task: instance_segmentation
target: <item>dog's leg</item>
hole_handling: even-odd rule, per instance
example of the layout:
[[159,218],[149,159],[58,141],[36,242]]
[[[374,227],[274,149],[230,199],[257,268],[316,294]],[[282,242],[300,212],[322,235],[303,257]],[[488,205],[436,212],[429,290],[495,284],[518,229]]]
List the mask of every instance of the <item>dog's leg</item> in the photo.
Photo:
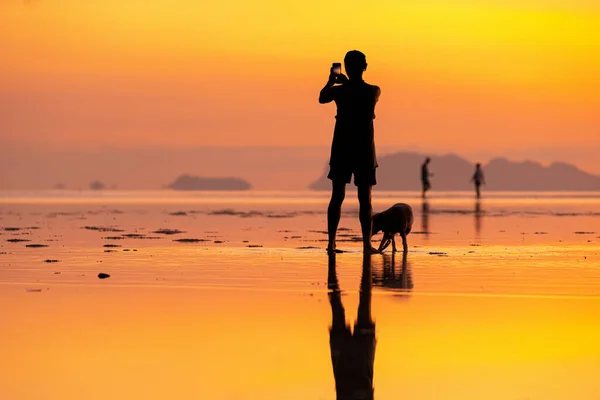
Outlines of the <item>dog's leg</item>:
[[408,247],[406,233],[401,233],[401,235],[403,243],[403,249],[404,253],[407,253],[408,251]]
[[397,250],[395,242],[395,234],[392,234],[391,238],[392,244],[392,248],[394,253],[398,251]]
[[377,251],[380,253],[384,251],[389,245],[390,244],[390,240],[388,234],[384,233],[379,247]]

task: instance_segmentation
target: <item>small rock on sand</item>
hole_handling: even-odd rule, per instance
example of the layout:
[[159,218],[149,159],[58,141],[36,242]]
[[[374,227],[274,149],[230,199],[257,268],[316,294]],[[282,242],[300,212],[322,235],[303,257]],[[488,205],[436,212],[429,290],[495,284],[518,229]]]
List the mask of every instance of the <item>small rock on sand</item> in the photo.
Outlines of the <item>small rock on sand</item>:
[[46,263],[55,263],[59,262],[59,260],[53,259],[47,259],[43,261]]
[[99,279],[105,279],[110,277],[110,275],[106,273],[99,273],[98,276]]

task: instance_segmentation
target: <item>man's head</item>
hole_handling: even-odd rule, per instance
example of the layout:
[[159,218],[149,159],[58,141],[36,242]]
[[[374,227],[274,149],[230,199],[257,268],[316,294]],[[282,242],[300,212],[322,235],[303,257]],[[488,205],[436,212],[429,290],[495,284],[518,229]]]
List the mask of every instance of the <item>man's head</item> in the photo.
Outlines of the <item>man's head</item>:
[[479,164],[478,162],[476,165],[476,168],[480,168],[481,166],[480,162]]
[[431,160],[428,156],[425,161],[426,164],[429,164]]
[[344,61],[345,69],[348,75],[349,79],[361,79],[363,73],[367,67],[366,56],[361,52],[357,50],[351,50],[345,55]]

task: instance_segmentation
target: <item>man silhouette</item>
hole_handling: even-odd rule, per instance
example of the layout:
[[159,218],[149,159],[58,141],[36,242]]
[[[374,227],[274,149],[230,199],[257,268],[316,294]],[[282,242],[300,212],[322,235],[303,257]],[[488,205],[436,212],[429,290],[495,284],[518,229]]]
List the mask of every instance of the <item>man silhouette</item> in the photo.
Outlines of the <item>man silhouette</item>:
[[320,93],[319,102],[323,104],[334,101],[338,107],[331,151],[329,178],[332,182],[332,194],[328,209],[328,233],[329,237],[328,252],[336,252],[336,234],[341,214],[341,209],[345,194],[346,184],[351,183],[352,174],[358,190],[359,214],[362,232],[364,250],[369,252],[373,251],[371,244],[372,217],[371,194],[372,186],[376,184],[376,171],[377,165],[374,140],[374,128],[373,123],[375,106],[380,96],[379,87],[365,83],[362,76],[367,67],[366,57],[361,51],[353,50],[347,53],[344,59],[345,69],[348,75],[336,74],[332,69],[327,83]]
[[477,163],[476,166],[475,172],[471,180],[475,185],[476,194],[476,198],[481,198],[480,187],[483,183],[485,186],[485,178],[480,163]]

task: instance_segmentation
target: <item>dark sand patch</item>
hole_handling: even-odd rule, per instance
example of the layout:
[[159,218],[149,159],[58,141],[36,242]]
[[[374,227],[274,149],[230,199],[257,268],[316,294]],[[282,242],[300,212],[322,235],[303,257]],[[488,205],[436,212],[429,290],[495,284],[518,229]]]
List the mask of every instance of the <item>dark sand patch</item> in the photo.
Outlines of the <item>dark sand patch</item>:
[[221,240],[215,240],[213,243],[217,244],[221,244],[225,242]]
[[25,247],[30,248],[39,248],[48,247],[48,245],[44,244],[29,244],[25,245]]
[[549,233],[547,232],[534,232],[535,235],[546,235]]
[[107,240],[122,240],[126,238],[122,236],[108,236],[106,237],[102,237],[102,239]]
[[117,248],[121,247],[121,245],[113,244],[104,244],[103,247],[108,248]]
[[38,293],[42,292],[42,289],[36,288],[26,288],[25,291],[31,293]]
[[302,237],[303,236],[296,235],[295,236],[291,236],[291,239],[301,239]]
[[162,228],[152,232],[156,234],[172,235],[184,233],[186,232],[176,229]]
[[157,236],[148,236],[144,234],[123,234],[122,237],[128,239],[139,239],[148,240],[163,239],[163,237]]
[[297,247],[294,249],[303,250],[316,249],[320,249],[319,247],[313,246],[299,246],[301,247]]
[[98,276],[99,279],[105,279],[110,277],[110,275],[106,273],[99,273]]
[[49,263],[56,263],[60,262],[60,260],[52,259],[47,259],[42,262]]
[[6,240],[8,242],[14,243],[27,242],[32,241],[28,239],[11,238]]
[[180,239],[175,239],[172,241],[183,243],[196,243],[203,242],[207,242],[210,240],[205,239],[187,238],[184,238]]
[[175,211],[177,212],[173,212],[169,213],[169,215],[174,216],[187,216],[188,214],[187,212],[183,211]]
[[574,234],[579,235],[591,235],[596,233],[597,232],[592,232],[580,231],[576,231],[578,232],[574,232]]
[[106,253],[111,253],[116,252],[116,250],[115,250],[108,249],[103,251]]
[[90,226],[85,226],[81,228],[83,229],[95,231],[102,232],[123,232],[124,230],[113,227]]
[[444,256],[448,256],[448,254],[444,252],[430,252],[427,254],[431,255]]
[[254,244],[250,244],[246,246],[249,248],[261,248],[264,246],[262,245]]
[[232,209],[224,209],[220,210],[217,210],[209,212],[208,211],[208,215],[221,216],[236,216],[245,217],[260,216],[265,215],[261,212],[255,211],[243,212],[245,211],[236,211]]

